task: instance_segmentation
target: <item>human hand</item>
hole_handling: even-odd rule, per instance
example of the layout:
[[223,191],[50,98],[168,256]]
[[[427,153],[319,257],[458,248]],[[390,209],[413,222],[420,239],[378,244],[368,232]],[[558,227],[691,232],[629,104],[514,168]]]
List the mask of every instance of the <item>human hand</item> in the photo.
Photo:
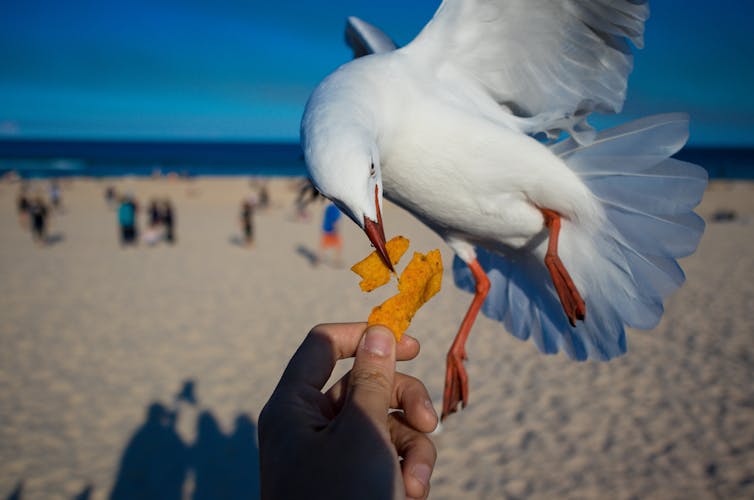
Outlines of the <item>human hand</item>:
[[[367,328],[365,323],[319,325],[312,329],[290,361],[275,390],[259,417],[259,434],[262,499],[329,498],[426,498],[429,492],[429,480],[436,458],[435,446],[425,434],[437,426],[437,417],[426,389],[418,379],[395,371],[396,361],[413,359],[419,352],[419,343],[405,334],[397,344],[388,328],[377,326]],[[356,358],[351,370],[323,394],[322,389],[329,378],[337,360],[352,357]],[[391,408],[403,411],[388,413]]]

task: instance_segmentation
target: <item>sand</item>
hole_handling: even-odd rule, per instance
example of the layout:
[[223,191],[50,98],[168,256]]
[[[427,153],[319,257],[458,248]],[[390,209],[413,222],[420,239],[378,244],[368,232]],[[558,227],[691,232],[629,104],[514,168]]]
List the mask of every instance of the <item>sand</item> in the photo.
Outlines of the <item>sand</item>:
[[[170,460],[195,464],[162,481],[164,492],[189,493],[214,486],[248,492],[256,479],[253,436],[256,419],[288,359],[310,327],[319,322],[364,320],[382,296],[360,293],[357,277],[345,268],[311,265],[309,257],[317,248],[322,204],[313,205],[311,222],[297,222],[293,216],[293,194],[286,179],[270,180],[273,207],[255,216],[257,243],[252,249],[241,247],[238,217],[241,199],[251,191],[246,178],[205,179],[190,182],[160,179],[74,180],[63,184],[64,212],[52,218],[53,244],[41,249],[19,225],[14,208],[18,184],[0,183],[0,498],[107,498],[120,474],[134,473],[135,456],[151,451],[153,468],[164,473]],[[435,437],[439,457],[432,484],[432,498],[672,498],[754,498],[754,223],[754,184],[741,182],[712,183],[699,210],[709,223],[697,254],[682,261],[688,283],[667,301],[665,318],[655,330],[629,332],[629,354],[609,363],[574,363],[563,356],[540,355],[532,343],[513,339],[498,323],[480,317],[469,342],[470,406],[449,418]],[[409,332],[423,342],[420,356],[400,369],[423,379],[438,406],[441,400],[445,353],[471,297],[452,286],[450,250],[434,235],[395,206],[385,208],[388,236],[401,233],[412,239],[412,250],[442,249],[445,264],[444,289],[418,313]],[[177,244],[121,249],[117,241],[116,216],[106,205],[102,194],[108,183],[133,193],[144,205],[151,195],[170,196],[177,209]],[[369,242],[346,220],[344,262],[351,264],[369,253]],[[145,427],[147,408],[160,404],[177,413],[176,432],[168,426]],[[737,212],[734,221],[712,222],[716,212],[726,209]],[[175,397],[186,381],[193,382],[180,404]],[[192,455],[185,451],[200,437]]]

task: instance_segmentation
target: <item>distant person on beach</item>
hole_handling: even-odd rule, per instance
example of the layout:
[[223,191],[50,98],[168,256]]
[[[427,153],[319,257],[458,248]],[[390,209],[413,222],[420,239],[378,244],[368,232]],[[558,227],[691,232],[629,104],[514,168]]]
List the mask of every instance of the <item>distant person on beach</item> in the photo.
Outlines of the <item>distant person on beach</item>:
[[[259,440],[262,499],[300,498],[317,499],[342,498],[427,498],[436,457],[435,446],[426,434],[436,427],[438,420],[426,388],[418,379],[396,372],[396,360],[412,360],[419,352],[419,342],[405,334],[397,344],[390,330],[378,325],[367,328],[364,323],[320,325],[313,328],[293,356],[259,418]],[[355,357],[351,371],[325,393],[320,392],[329,379],[337,360]]]
[[148,213],[148,223],[150,228],[158,228],[161,224],[161,216],[159,202],[154,198],[150,200],[149,205],[147,209]]
[[21,227],[25,229],[29,229],[29,218],[30,200],[27,194],[25,189],[22,189],[18,196],[17,200],[17,204],[18,220]]
[[56,211],[62,209],[62,205],[59,182],[55,179],[51,179],[49,187],[49,197],[52,208]]
[[253,221],[254,211],[256,204],[256,198],[251,195],[243,200],[241,208],[240,221],[244,237],[244,243],[246,247],[252,247],[254,235],[253,232]]
[[162,236],[162,222],[160,205],[156,199],[151,199],[147,209],[147,220],[148,218],[147,229],[143,232],[142,241],[150,246],[153,246],[161,240]]
[[114,187],[110,185],[106,188],[105,193],[105,200],[109,208],[112,209],[115,207],[117,195],[116,196],[116,191]]
[[291,187],[298,192],[294,202],[295,210],[295,219],[300,222],[309,222],[310,218],[310,214],[308,208],[312,201],[318,198],[318,193],[310,181],[306,178],[295,182]]
[[342,266],[342,241],[339,229],[339,222],[342,214],[338,208],[332,203],[328,203],[324,212],[322,226],[322,233],[320,241],[320,251],[318,257],[318,261],[324,261],[326,252],[330,249],[334,250],[335,256],[333,261],[334,265],[338,267]]
[[270,197],[268,187],[266,182],[262,182],[262,183],[259,189],[259,209],[265,210],[269,208],[270,202]]
[[174,230],[175,220],[175,216],[172,203],[169,199],[165,199],[162,204],[161,216],[160,218],[164,227],[165,235],[165,239],[169,244],[173,244],[175,241],[175,234]]
[[47,219],[49,211],[41,196],[36,196],[29,206],[29,214],[33,238],[36,243],[43,245],[47,243]]
[[134,199],[130,195],[126,195],[121,198],[121,202],[118,211],[118,220],[120,228],[120,236],[121,246],[137,245],[137,226],[136,222],[137,206]]

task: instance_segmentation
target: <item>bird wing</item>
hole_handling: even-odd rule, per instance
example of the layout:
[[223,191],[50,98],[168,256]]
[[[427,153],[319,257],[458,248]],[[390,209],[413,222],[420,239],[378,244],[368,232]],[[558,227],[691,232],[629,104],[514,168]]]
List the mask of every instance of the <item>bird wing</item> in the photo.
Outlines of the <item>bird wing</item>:
[[374,53],[388,52],[397,49],[396,44],[383,32],[378,28],[356,17],[352,16],[347,19],[345,34],[346,43],[350,46],[353,51],[355,58]]
[[429,63],[436,76],[455,84],[479,86],[481,91],[518,117],[536,117],[535,132],[550,131],[550,136],[567,129],[579,140],[579,133],[591,130],[583,121],[591,111],[619,112],[625,99],[628,75],[632,68],[632,56],[628,40],[640,49],[643,45],[644,23],[650,13],[646,0],[444,0],[431,20],[414,40],[401,51]]

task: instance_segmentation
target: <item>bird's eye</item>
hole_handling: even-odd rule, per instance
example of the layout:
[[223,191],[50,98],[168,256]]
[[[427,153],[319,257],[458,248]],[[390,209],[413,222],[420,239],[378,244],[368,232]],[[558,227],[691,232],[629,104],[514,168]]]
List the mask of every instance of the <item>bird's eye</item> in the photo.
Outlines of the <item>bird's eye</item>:
[[370,175],[373,176],[375,175],[375,167],[373,162],[370,167]]

